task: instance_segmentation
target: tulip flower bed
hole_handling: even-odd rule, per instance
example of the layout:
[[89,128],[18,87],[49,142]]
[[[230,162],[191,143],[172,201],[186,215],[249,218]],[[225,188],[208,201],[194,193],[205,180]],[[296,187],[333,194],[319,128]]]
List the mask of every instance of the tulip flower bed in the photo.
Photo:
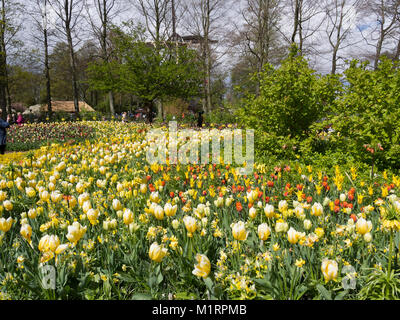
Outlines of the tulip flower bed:
[[400,177],[388,172],[380,172],[373,179],[356,168],[318,168],[295,163],[279,164],[269,167],[258,163],[252,175],[240,177],[230,165],[193,165],[147,164],[146,151],[150,143],[144,138],[148,128],[133,124],[92,122],[87,124],[101,135],[95,143],[85,142],[44,147],[37,151],[33,157],[17,163],[0,166],[0,298],[7,299],[319,299],[360,299],[399,298],[400,282],[399,277]]
[[13,125],[7,130],[7,151],[26,151],[39,148],[39,147],[53,143],[72,141],[79,141],[94,137],[94,132],[93,128],[84,124],[84,122],[81,123],[65,122],[59,123],[49,123],[29,124],[25,124],[21,126]]

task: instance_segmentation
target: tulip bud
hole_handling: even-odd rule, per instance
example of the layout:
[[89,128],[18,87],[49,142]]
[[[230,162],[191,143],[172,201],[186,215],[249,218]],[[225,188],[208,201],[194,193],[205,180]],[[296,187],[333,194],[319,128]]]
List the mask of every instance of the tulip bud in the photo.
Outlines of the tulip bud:
[[305,229],[308,230],[310,230],[312,226],[312,222],[310,220],[306,219],[307,220],[304,220],[303,224]]
[[8,211],[11,211],[13,209],[13,205],[11,201],[7,200],[6,199],[3,203],[3,207]]
[[254,219],[256,217],[257,213],[257,212],[256,208],[252,207],[251,207],[249,211],[249,215],[251,219]]
[[357,220],[356,225],[356,229],[359,234],[364,235],[372,230],[372,223],[371,221],[367,221],[363,218],[361,218]]
[[118,199],[113,199],[112,204],[113,209],[117,211],[122,209],[123,207],[121,203]]
[[368,243],[372,241],[372,236],[370,232],[367,233],[363,235],[365,236],[363,236],[364,240]]
[[197,264],[194,265],[195,269],[191,272],[198,277],[207,278],[211,270],[211,264],[207,256],[206,256],[202,254],[197,254],[196,257]]
[[336,279],[338,274],[338,265],[336,261],[332,260],[325,259],[322,263],[321,268],[321,270],[325,279],[326,282]]
[[264,212],[267,218],[272,218],[274,215],[274,206],[272,205],[267,204],[264,208]]
[[131,210],[129,209],[125,209],[123,215],[123,220],[126,225],[130,225],[134,220],[134,216]]
[[150,259],[156,262],[161,262],[163,258],[164,258],[168,251],[167,249],[162,246],[158,245],[157,241],[156,243],[155,241],[150,247],[149,251],[149,255]]
[[319,216],[322,215],[323,211],[323,206],[319,203],[314,203],[314,204],[311,209],[311,214],[315,216]]
[[235,224],[231,225],[233,237],[237,240],[243,241],[247,239],[248,234],[245,228],[245,225],[243,221],[240,221],[236,223]]
[[29,243],[32,233],[32,229],[30,225],[28,224],[24,224],[21,226],[20,233],[24,239],[26,239]]
[[265,223],[264,223],[258,226],[258,235],[260,239],[261,240],[266,241],[270,235],[271,234],[271,230],[269,226]]

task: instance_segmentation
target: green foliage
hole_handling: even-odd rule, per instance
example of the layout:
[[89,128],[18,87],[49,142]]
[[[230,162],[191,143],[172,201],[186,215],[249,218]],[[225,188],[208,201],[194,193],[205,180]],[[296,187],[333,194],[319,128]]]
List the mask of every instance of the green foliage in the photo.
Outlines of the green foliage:
[[400,111],[398,107],[400,102],[400,71],[391,60],[383,57],[376,71],[367,69],[367,63],[351,62],[350,66],[344,73],[349,84],[344,90],[343,94],[337,101],[335,105],[335,114],[329,121],[334,124],[334,128],[337,133],[332,139],[334,146],[340,150],[346,151],[350,150],[358,160],[372,164],[376,163],[381,167],[387,167],[400,168],[400,130],[398,125],[400,118]]
[[301,56],[299,56],[292,52],[287,59],[284,60],[279,68],[275,69],[272,65],[265,65],[265,71],[260,75],[261,81],[260,96],[250,96],[242,110],[242,120],[245,125],[267,132],[272,132],[279,136],[289,136],[294,137],[304,135],[312,123],[320,118],[331,104],[335,97],[334,93],[338,84],[338,78],[331,76],[318,76],[308,65],[307,61]]
[[127,24],[128,32],[124,32],[121,28],[116,27],[112,29],[113,52],[111,61],[98,61],[90,64],[88,70],[90,87],[95,90],[120,92],[132,94],[144,101],[150,103],[158,99],[163,100],[172,97],[186,98],[198,95],[201,76],[198,70],[200,70],[195,52],[184,47],[170,47],[159,44],[152,45],[144,41],[141,37],[142,32],[140,28]]

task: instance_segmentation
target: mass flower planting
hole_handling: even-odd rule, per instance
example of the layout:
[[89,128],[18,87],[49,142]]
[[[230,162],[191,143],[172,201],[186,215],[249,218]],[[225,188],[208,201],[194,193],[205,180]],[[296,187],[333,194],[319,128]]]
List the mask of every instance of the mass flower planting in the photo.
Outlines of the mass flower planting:
[[61,122],[59,123],[56,122],[52,123],[43,123],[25,124],[21,126],[13,125],[7,130],[7,150],[12,151],[26,151],[41,147],[41,146],[57,142],[61,142],[61,143],[69,141],[73,142],[91,138],[94,134],[94,130],[83,122],[79,123],[67,122]]
[[[155,140],[145,138],[150,127],[143,125],[92,121],[84,125],[98,133],[96,141],[81,140],[76,142],[44,146],[26,157],[0,165],[0,298],[5,299],[303,299],[366,299],[399,298],[399,282],[400,176],[388,171],[377,172],[373,177],[355,167],[314,167],[295,162],[278,163],[272,166],[256,163],[252,175],[239,175],[237,167],[222,160],[217,164],[170,163],[168,156],[165,163],[149,163],[146,158],[147,150],[154,148]],[[211,142],[213,134],[220,135],[219,130],[206,133]],[[58,137],[62,137],[61,129],[71,125],[61,124]],[[81,126],[77,124],[74,132],[79,135]],[[184,143],[178,132],[178,144]]]

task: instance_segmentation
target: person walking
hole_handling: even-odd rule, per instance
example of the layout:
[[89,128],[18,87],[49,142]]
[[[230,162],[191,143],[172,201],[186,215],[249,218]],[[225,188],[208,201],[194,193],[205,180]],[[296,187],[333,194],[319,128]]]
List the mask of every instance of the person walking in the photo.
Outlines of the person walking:
[[20,112],[19,111],[18,116],[16,122],[19,126],[20,126],[25,123],[25,120]]
[[7,116],[7,121],[4,121],[0,116],[0,154],[4,154],[6,149],[6,129],[10,127],[9,121],[10,123],[11,119],[10,115]]

